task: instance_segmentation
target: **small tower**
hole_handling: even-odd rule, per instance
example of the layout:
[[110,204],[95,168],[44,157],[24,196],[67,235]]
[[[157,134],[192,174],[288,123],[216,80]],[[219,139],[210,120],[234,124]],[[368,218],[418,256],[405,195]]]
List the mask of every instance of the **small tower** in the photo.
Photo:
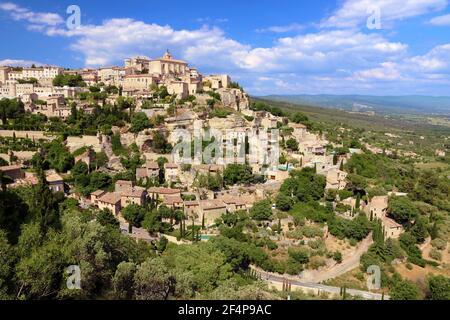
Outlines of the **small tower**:
[[164,54],[163,58],[168,60],[172,60],[173,57],[172,56],[169,50],[170,49],[167,49],[165,54]]

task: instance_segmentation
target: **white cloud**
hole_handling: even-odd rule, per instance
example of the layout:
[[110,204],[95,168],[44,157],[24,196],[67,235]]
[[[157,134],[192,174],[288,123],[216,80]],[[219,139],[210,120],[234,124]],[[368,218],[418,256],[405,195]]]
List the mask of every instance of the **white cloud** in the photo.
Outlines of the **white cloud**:
[[401,20],[421,15],[439,11],[445,9],[448,4],[448,0],[362,0],[346,0],[340,8],[332,15],[323,21],[321,25],[324,27],[335,27],[342,28],[359,26],[366,23],[367,19],[372,15],[373,9],[378,8],[380,9],[381,17],[381,23]]
[[9,12],[12,18],[19,21],[22,20],[26,21],[32,24],[37,25],[55,26],[63,23],[64,21],[60,15],[53,13],[34,12],[28,9],[19,6],[13,3],[9,2],[0,3],[0,8],[1,10]]
[[[159,56],[167,49],[171,50],[175,57],[183,59],[205,72],[226,72],[240,82],[253,94],[276,93],[375,93],[387,94],[396,90],[400,93],[418,93],[422,90],[445,92],[450,85],[450,68],[448,60],[450,53],[450,44],[438,46],[423,55],[415,56],[408,54],[408,44],[391,41],[381,33],[366,33],[358,27],[359,21],[365,21],[367,0],[362,0],[360,6],[354,0],[347,0],[335,14],[326,21],[331,28],[294,36],[278,38],[271,46],[263,47],[252,46],[235,40],[226,35],[220,28],[204,26],[196,29],[175,29],[168,25],[164,26],[126,18],[106,20],[97,25],[83,25],[74,30],[66,30],[63,25],[47,23],[36,24],[30,17],[37,14],[10,3],[0,4],[0,9],[17,14],[28,13],[28,18],[19,19],[27,22],[29,30],[56,37],[65,37],[71,40],[70,48],[79,54],[87,66],[122,64],[123,59],[134,55]],[[408,0],[404,2],[380,0],[383,5],[382,18],[393,21],[438,10],[446,4],[447,0]],[[289,25],[267,28],[267,32],[287,32],[300,26]],[[393,9],[385,17],[385,8]],[[350,28],[335,28],[343,26],[345,21]]]
[[439,16],[438,16],[431,19],[430,22],[432,25],[439,26],[450,26],[450,14],[445,15]]
[[3,59],[5,60],[0,60],[0,66],[7,66],[24,67],[28,67],[34,64],[37,65],[43,65],[43,64],[38,62],[29,60],[11,59]]
[[191,30],[176,30],[169,26],[163,26],[155,24],[149,24],[132,19],[112,19],[104,21],[101,25],[83,25],[73,31],[59,28],[47,28],[45,33],[50,36],[63,36],[75,39],[71,47],[74,51],[82,53],[85,57],[85,64],[90,65],[99,65],[117,63],[127,57],[135,55],[147,55],[153,57],[160,56],[168,47],[176,56],[187,59],[194,64],[209,66],[223,66],[233,59],[239,59],[239,55],[248,47],[233,40],[225,37],[222,30],[205,26],[199,29]]
[[375,65],[388,57],[392,58],[403,55],[408,47],[404,44],[395,42],[389,42],[380,35],[376,34],[366,34],[353,30],[333,30],[279,39],[277,43],[271,48],[255,48],[247,52],[243,57],[239,64],[240,68],[256,71],[266,71],[285,72],[289,71],[310,72],[333,72],[337,69],[352,69],[359,66]]
[[305,26],[302,25],[297,23],[292,23],[287,25],[281,26],[273,26],[265,28],[259,29],[254,30],[259,33],[282,33],[293,32],[297,32],[301,31],[305,29]]
[[397,81],[402,80],[402,76],[395,63],[386,62],[381,64],[381,67],[377,68],[374,68],[356,72],[353,78],[355,80],[366,81],[370,81],[374,79],[384,81]]
[[446,44],[437,46],[425,54],[420,56],[416,56],[406,60],[406,63],[410,69],[414,70],[417,72],[429,74],[432,73],[439,73],[443,72],[449,74],[450,74],[450,63],[449,59],[450,55],[450,44]]
[[142,55],[159,56],[167,47],[177,56],[186,60],[197,67],[216,70],[222,72],[236,72],[244,70],[250,72],[333,72],[337,69],[352,69],[359,67],[375,66],[383,61],[404,55],[408,46],[398,42],[391,42],[378,34],[366,34],[353,30],[330,30],[279,39],[270,47],[251,47],[227,37],[221,29],[205,27],[194,30],[176,30],[169,26],[162,26],[155,24],[149,24],[131,19],[112,19],[104,21],[101,25],[84,25],[74,30],[68,30],[57,28],[46,28],[46,34],[52,36],[63,36],[76,39],[70,48],[84,55],[86,65],[102,65],[120,63],[122,59],[134,55]]

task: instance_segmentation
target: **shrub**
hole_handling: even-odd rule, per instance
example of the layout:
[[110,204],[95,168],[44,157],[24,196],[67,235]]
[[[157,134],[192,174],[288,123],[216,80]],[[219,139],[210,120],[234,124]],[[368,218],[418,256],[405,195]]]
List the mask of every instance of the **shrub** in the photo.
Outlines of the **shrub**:
[[302,264],[299,263],[293,259],[289,258],[286,264],[286,273],[288,273],[290,275],[298,275],[301,271],[302,273],[303,269]]
[[308,238],[322,237],[323,236],[323,232],[322,228],[316,226],[310,225],[309,225],[301,228],[301,231],[304,236]]
[[288,251],[289,257],[293,259],[299,263],[304,264],[308,263],[309,261],[309,250],[308,250],[304,248],[289,248]]
[[447,242],[444,240],[440,238],[437,238],[431,241],[431,245],[439,250],[444,250],[447,246]]
[[323,240],[313,240],[315,241],[310,241],[308,242],[308,246],[313,249],[317,250],[321,248],[325,248],[325,245]]
[[433,259],[439,261],[443,260],[442,259],[442,255],[441,252],[439,252],[436,248],[432,248],[429,253],[429,256]]
[[450,278],[446,278],[446,277],[440,275],[438,276],[433,276],[429,277],[428,282],[428,292],[429,290],[428,298],[432,300],[450,300]]
[[290,230],[287,234],[287,237],[290,238],[294,239],[299,240],[303,239],[303,234],[301,230],[300,229],[296,229],[291,231]]
[[342,253],[339,251],[337,251],[333,253],[333,260],[334,260],[338,263],[342,263]]
[[316,270],[326,265],[326,259],[322,257],[318,256],[313,256],[315,257],[311,257],[309,264],[310,268]]

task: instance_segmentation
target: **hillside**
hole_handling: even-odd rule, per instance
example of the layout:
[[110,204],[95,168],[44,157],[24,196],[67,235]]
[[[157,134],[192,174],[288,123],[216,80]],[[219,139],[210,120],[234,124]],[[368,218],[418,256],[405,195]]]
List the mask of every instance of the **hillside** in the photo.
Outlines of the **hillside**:
[[430,132],[447,135],[450,133],[450,122],[446,121],[445,117],[426,116],[400,115],[389,114],[391,115],[370,114],[363,112],[346,111],[333,108],[320,107],[306,103],[296,103],[283,101],[279,101],[275,99],[269,98],[252,97],[253,102],[260,101],[268,103],[285,111],[290,112],[294,112],[298,111],[303,113],[315,121],[334,125],[338,123],[373,130],[384,130],[387,128],[392,131],[399,130],[401,131]]
[[341,109],[349,111],[360,111],[358,112],[371,111],[383,114],[425,114],[450,115],[450,97],[414,96],[377,96],[355,95],[271,95],[260,98],[265,99],[298,104],[303,104],[320,107]]

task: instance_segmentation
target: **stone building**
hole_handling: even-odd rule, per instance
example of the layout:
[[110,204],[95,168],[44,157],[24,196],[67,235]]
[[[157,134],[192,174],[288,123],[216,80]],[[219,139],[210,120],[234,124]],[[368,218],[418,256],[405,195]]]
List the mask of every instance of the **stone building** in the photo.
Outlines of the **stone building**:
[[177,60],[173,58],[169,51],[167,51],[162,58],[154,59],[149,62],[149,74],[156,74],[164,76],[172,75],[173,76],[181,76],[186,74],[189,70],[187,62],[181,60]]

